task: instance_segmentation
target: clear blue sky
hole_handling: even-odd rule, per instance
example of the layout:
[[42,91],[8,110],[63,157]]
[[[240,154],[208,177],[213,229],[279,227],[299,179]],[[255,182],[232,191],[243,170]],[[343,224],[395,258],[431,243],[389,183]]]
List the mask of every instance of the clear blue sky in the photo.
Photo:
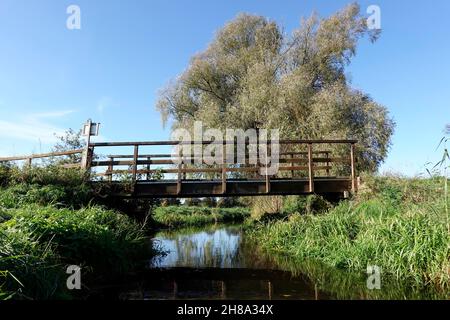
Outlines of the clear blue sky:
[[[0,155],[13,155],[48,150],[54,142],[53,132],[60,132],[69,127],[78,129],[87,118],[102,122],[101,140],[163,140],[169,137],[168,130],[162,128],[160,117],[154,107],[158,90],[183,70],[192,55],[205,49],[218,29],[241,12],[263,15],[281,23],[288,32],[298,26],[301,17],[310,15],[314,10],[325,17],[346,5],[349,1],[302,0],[290,1],[249,0],[193,1],[58,0],[48,1],[0,0]],[[367,92],[377,101],[388,107],[397,124],[392,148],[382,171],[388,170],[412,175],[424,171],[424,163],[438,158],[435,148],[441,137],[446,123],[450,122],[450,1],[383,1],[359,1],[363,12],[371,3],[381,6],[383,34],[377,43],[371,44],[366,39],[361,42],[356,57],[348,69],[353,86]],[[81,30],[66,29],[67,8],[71,3],[81,7]]]

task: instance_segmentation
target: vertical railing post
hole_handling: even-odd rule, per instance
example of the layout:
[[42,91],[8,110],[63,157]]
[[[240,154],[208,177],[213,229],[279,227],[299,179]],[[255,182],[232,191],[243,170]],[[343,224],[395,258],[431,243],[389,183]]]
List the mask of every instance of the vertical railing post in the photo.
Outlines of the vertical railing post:
[[[269,194],[270,192],[270,175],[268,174],[269,156],[269,144],[266,145],[265,160],[265,184],[266,194]],[[271,153],[271,150],[270,151]]]
[[355,159],[355,143],[351,143],[350,153],[351,169],[351,177],[352,191],[354,194],[357,190],[356,176]]
[[30,169],[32,166],[32,158],[31,157],[27,159],[27,165]]
[[176,189],[177,194],[179,194],[181,193],[182,183],[181,185],[182,179],[182,173],[183,163],[184,161],[181,154],[178,155],[179,159],[178,169],[177,184],[177,191]]
[[314,192],[314,178],[313,163],[312,144],[313,143],[309,143],[308,146],[308,163],[309,181],[309,192],[312,193]]
[[146,176],[146,180],[149,181],[150,179],[150,178],[151,162],[150,164],[151,160],[151,157],[147,157],[147,160],[148,162],[146,166],[146,172],[147,170]]
[[134,145],[133,165],[132,172],[132,182],[135,183],[137,179],[137,173],[138,161],[139,145]]
[[330,162],[328,161],[329,157],[329,152],[328,151],[326,152],[325,153],[327,161],[326,164],[327,169],[326,167],[326,174],[328,178],[330,175],[330,170],[329,165],[330,167]]
[[222,194],[225,194],[226,192],[227,180],[227,176],[226,153],[226,144],[224,143],[222,147],[222,186]]
[[180,194],[181,193],[181,189],[182,173],[182,164],[181,162],[178,166],[178,170],[177,185],[177,194]]
[[[290,152],[290,157],[292,162],[290,164],[291,167],[294,167],[294,163],[293,161],[294,155],[293,151],[291,154]],[[293,180],[295,173],[294,175],[294,170],[291,170],[291,177]]]
[[85,165],[86,170],[90,170],[90,169],[92,165],[92,161],[94,158],[94,145],[87,150],[87,158],[86,167]]
[[113,166],[114,158],[112,157],[110,157],[110,163],[108,167],[108,178],[109,182],[112,182],[113,174]]

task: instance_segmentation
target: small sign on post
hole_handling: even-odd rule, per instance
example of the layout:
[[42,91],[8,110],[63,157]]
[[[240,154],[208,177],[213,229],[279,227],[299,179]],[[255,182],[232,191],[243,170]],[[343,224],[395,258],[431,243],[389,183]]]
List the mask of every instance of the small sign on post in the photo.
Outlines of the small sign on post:
[[82,133],[84,137],[85,135],[86,137],[86,142],[85,151],[84,149],[81,165],[81,167],[87,170],[89,168],[90,164],[90,137],[93,136],[98,136],[99,131],[100,123],[93,123],[91,119],[89,119],[84,125]]
[[83,131],[83,135],[86,136],[98,136],[99,131],[100,123],[92,123],[89,119],[88,121],[84,126]]

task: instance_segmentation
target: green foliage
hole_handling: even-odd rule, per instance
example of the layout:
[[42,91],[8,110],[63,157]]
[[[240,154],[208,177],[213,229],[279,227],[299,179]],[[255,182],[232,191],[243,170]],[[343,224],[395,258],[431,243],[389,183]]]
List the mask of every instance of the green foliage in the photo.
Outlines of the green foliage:
[[94,193],[86,182],[86,175],[78,170],[63,169],[55,165],[43,167],[28,167],[21,169],[15,166],[2,166],[0,168],[0,299],[16,298],[23,299],[39,299],[74,298],[73,292],[68,292],[65,283],[66,276],[65,269],[67,265],[73,264],[83,266],[85,283],[89,283],[90,278],[99,278],[129,271],[157,253],[157,249],[151,249],[141,227],[130,218],[114,211],[95,206],[89,206]]
[[11,208],[18,208],[27,204],[33,204],[46,205],[50,204],[62,207],[70,207],[79,208],[88,203],[92,196],[90,188],[85,184],[69,187],[61,185],[46,185],[42,186],[35,184],[20,183],[0,191],[0,207]]
[[158,207],[153,212],[153,217],[155,221],[164,226],[172,228],[174,227],[189,226],[199,226],[214,223],[237,222],[243,222],[249,215],[249,211],[245,208],[218,208],[177,206],[170,206],[166,207]]
[[68,296],[65,286],[65,266],[72,264],[80,265],[85,270],[90,270],[98,274],[109,275],[119,272],[126,272],[149,256],[148,247],[141,227],[127,217],[117,212],[96,207],[86,208],[79,210],[59,209],[49,206],[45,207],[34,205],[8,210],[8,215],[0,225],[0,270],[4,271],[0,281],[1,292],[16,293],[18,297],[39,299],[56,298]]
[[[61,136],[57,136],[58,141],[53,148],[53,152],[61,152],[79,149],[83,149],[85,147],[86,143],[82,136],[82,130],[74,131],[73,129],[69,129]],[[81,154],[72,154],[74,155],[69,155],[62,157],[55,158],[53,162],[60,164],[63,163],[79,163],[81,160]]]
[[307,214],[324,213],[331,208],[331,204],[322,197],[318,195],[310,195],[306,196],[288,196],[283,199],[282,213],[286,215],[297,214]]
[[0,186],[4,187],[22,183],[42,185],[54,185],[75,186],[86,183],[86,174],[78,169],[66,169],[56,165],[51,165],[40,167],[36,166],[21,168],[10,165],[0,165]]
[[[394,126],[386,108],[372,100],[368,94],[351,88],[347,80],[345,69],[355,55],[358,41],[366,35],[373,41],[379,36],[377,31],[367,29],[365,16],[361,15],[358,4],[352,4],[328,18],[322,19],[314,15],[302,21],[300,27],[289,36],[285,35],[281,26],[261,16],[242,14],[222,28],[205,51],[193,57],[187,69],[161,92],[157,107],[166,121],[169,116],[174,119],[174,128],[192,128],[194,121],[202,121],[205,127],[251,129],[261,125],[268,129],[279,129],[281,138],[319,139],[324,138],[357,138],[360,142],[357,151],[359,169],[375,171],[387,154]],[[343,154],[349,151],[337,146],[323,146],[337,154]]]
[[13,166],[0,166],[0,207],[11,208],[17,208],[26,204],[36,204],[45,205],[50,204],[60,206],[79,208],[89,203],[93,196],[91,188],[86,182],[85,174],[78,170],[66,169],[51,165],[44,167],[28,167],[23,169]]
[[[442,196],[442,186],[436,179],[401,179],[397,177],[364,177],[366,182],[359,198],[352,202],[347,201],[328,211],[326,215],[314,215],[297,216],[289,222],[277,222],[261,226],[251,234],[269,251],[292,255],[300,260],[307,259],[319,260],[330,266],[364,272],[367,265],[379,265],[385,273],[399,279],[409,279],[421,284],[433,283],[437,286],[448,288],[450,284],[449,262],[450,252],[450,235],[446,229],[444,202]],[[437,190],[441,191],[436,195]]]

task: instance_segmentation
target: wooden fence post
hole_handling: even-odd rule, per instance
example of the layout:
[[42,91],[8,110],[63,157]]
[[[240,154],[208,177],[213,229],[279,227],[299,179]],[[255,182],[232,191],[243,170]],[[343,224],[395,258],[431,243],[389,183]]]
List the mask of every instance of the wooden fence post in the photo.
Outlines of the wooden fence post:
[[[294,170],[291,170],[291,178],[293,179],[295,175]],[[290,153],[290,158],[293,159],[294,157],[294,153],[292,153],[294,152]],[[291,167],[294,167],[294,163],[292,159],[292,162],[290,164]]]
[[[269,146],[267,143],[266,148],[266,152],[265,157],[266,155],[265,164],[265,185],[266,193],[269,194],[270,192],[270,175],[268,174],[269,156]],[[270,151],[271,153],[271,150]]]
[[226,167],[227,169],[226,162],[226,144],[223,144],[222,149],[222,194],[225,194],[226,192],[227,180],[226,182],[227,178]]
[[134,148],[133,162],[132,177],[132,182],[135,183],[137,179],[137,173],[138,159],[139,145],[135,145]]
[[[327,170],[326,168],[326,174],[328,178],[330,175],[330,171],[329,166],[330,168],[330,163],[328,160],[326,163]],[[326,152],[325,154],[326,156],[327,161],[329,158],[329,152]]]
[[108,178],[109,182],[112,182],[113,174],[113,166],[114,158],[112,157],[110,157],[110,165],[108,167]]
[[351,175],[352,191],[354,194],[357,190],[356,176],[355,159],[355,144],[353,143],[352,142],[350,151],[351,169]]
[[150,160],[151,162],[151,157],[147,157],[147,161],[149,162],[146,167],[147,172],[146,175],[146,180],[149,181],[150,179],[150,171],[151,167]]
[[309,192],[312,193],[314,192],[314,178],[313,163],[312,144],[313,143],[309,143],[308,146],[308,158],[309,184]]
[[181,150],[178,156],[179,158],[178,170],[177,183],[177,191],[176,189],[177,194],[180,194],[182,189],[182,175],[183,163],[184,161],[181,152]]

